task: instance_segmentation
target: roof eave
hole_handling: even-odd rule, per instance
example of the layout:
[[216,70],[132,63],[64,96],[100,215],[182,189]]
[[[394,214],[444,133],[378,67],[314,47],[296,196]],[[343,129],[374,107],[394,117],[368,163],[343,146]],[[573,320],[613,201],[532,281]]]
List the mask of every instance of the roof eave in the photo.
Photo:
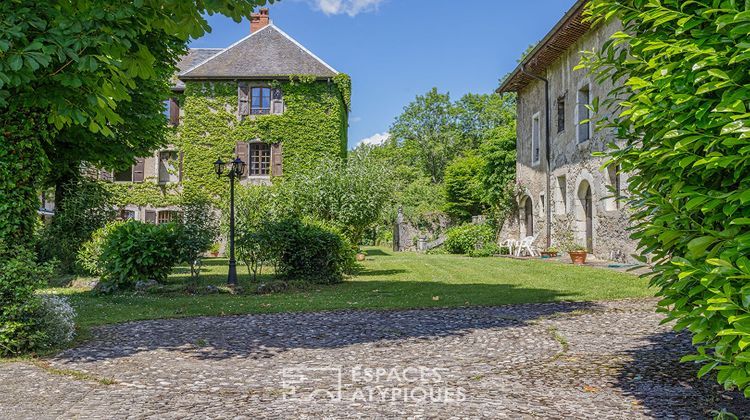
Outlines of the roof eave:
[[576,2],[534,48],[521,61],[510,74],[496,90],[495,92],[499,94],[510,92],[517,92],[522,88],[526,86],[526,83],[519,87],[522,81],[517,80],[523,72],[523,68],[530,62],[535,59],[540,52],[547,47],[550,41],[565,25],[569,23],[571,19],[581,13],[584,6],[590,0],[577,0]]
[[[211,76],[194,76],[180,75],[179,79],[184,81],[213,80],[287,80],[291,77],[299,76],[296,74],[289,74],[285,75],[255,75],[251,76],[245,75]],[[314,77],[318,80],[327,80],[332,78],[336,75],[309,75]]]

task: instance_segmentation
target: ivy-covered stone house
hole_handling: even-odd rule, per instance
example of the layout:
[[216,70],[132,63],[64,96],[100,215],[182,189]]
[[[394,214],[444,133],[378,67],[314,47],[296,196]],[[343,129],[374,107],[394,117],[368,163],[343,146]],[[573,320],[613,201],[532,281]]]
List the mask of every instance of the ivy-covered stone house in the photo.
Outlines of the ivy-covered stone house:
[[274,178],[306,168],[325,158],[342,158],[346,156],[350,89],[350,79],[327,64],[272,23],[266,8],[252,15],[250,35],[225,48],[193,48],[178,64],[179,72],[173,79],[172,96],[167,102],[165,113],[173,131],[168,146],[137,160],[129,170],[112,172],[110,186],[120,207],[121,217],[156,223],[168,222],[176,216],[181,193],[199,192],[222,198],[228,190],[228,180],[217,178],[212,163],[220,157],[227,162],[237,156],[247,163],[240,184],[269,184]]
[[598,82],[584,69],[577,69],[583,51],[597,50],[622,26],[617,20],[592,27],[583,14],[588,0],[577,0],[563,17],[502,83],[497,93],[517,92],[517,150],[516,177],[521,190],[518,214],[506,223],[504,234],[508,237],[537,236],[537,247],[543,248],[548,244],[559,246],[572,239],[598,258],[631,262],[637,243],[629,237],[629,211],[625,202],[614,197],[623,195],[627,188],[628,176],[612,166],[602,169],[608,158],[596,154],[607,150],[609,143],[622,144],[612,130],[596,130],[595,123],[599,118],[614,112],[601,105],[595,116],[591,111],[598,100],[603,100],[615,86],[609,81]]

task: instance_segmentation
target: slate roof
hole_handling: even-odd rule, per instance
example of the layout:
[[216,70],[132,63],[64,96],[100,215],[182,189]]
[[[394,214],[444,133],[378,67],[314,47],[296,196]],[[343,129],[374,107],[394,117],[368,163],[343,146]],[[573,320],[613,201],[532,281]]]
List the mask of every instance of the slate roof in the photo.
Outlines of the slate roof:
[[[190,69],[203,62],[224,50],[223,48],[191,48],[186,55],[181,58],[177,65],[179,73]],[[184,90],[185,86],[183,82],[177,78],[177,74],[173,79],[173,89],[180,90]]]
[[589,0],[577,0],[571,8],[553,28],[517,66],[496,91],[497,93],[514,92],[520,91],[534,79],[523,72],[524,68],[529,73],[540,75],[544,73],[548,66],[555,62],[559,57],[591,28],[589,22],[584,20],[583,12]]
[[204,51],[191,52],[179,63],[180,73],[177,77],[182,80],[201,79],[264,79],[294,75],[314,75],[320,78],[334,77],[338,72],[271,23],[223,50],[200,49]]

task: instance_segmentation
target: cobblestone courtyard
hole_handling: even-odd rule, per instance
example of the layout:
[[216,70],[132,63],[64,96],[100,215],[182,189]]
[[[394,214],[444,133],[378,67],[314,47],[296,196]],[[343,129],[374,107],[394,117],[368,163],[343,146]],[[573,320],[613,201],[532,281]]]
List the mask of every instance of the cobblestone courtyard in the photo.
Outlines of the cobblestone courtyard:
[[660,326],[653,300],[632,300],[615,302],[534,304],[486,308],[373,312],[369,311],[263,315],[147,321],[98,328],[92,340],[45,363],[16,362],[0,364],[0,418],[26,418],[217,417],[226,418],[437,417],[544,418],[705,418],[712,409],[725,407],[737,414],[750,413],[750,407],[735,393],[720,393],[711,381],[694,379],[694,367],[676,362],[689,348],[689,338],[671,333],[668,326]]

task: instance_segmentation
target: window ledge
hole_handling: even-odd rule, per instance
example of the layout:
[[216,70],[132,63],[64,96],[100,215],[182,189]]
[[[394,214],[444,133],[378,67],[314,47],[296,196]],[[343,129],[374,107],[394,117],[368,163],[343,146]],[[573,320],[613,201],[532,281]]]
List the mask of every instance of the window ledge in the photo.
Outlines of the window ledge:
[[577,150],[582,151],[589,150],[590,148],[591,143],[591,139],[586,139],[588,140],[580,141],[576,144]]

